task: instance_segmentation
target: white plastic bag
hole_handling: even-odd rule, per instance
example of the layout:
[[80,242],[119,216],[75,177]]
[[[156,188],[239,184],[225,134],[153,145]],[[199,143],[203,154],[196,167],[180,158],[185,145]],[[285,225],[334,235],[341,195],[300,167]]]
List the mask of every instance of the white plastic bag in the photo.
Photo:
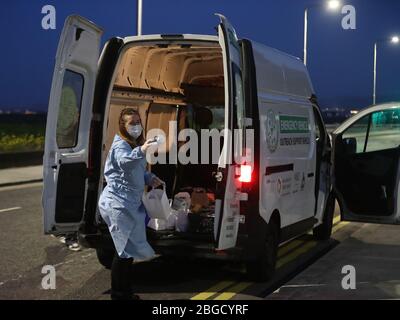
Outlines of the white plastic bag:
[[143,194],[142,200],[146,210],[150,218],[154,219],[158,219],[167,220],[171,212],[170,205],[166,193],[165,188],[165,184],[163,184],[163,189],[154,189],[147,193],[148,194]]
[[175,230],[176,221],[177,217],[177,211],[176,211],[172,209],[170,214],[166,220],[162,219],[151,219],[148,224],[147,226],[152,229],[156,231],[170,231]]
[[179,232],[183,233],[187,232],[189,226],[188,213],[188,212],[184,210],[181,210],[177,212],[177,217],[175,221],[176,221],[175,228],[177,232]]
[[191,202],[190,194],[185,192],[175,195],[174,200],[172,207],[176,213],[175,228],[177,232],[187,232],[189,226],[188,215],[189,210]]
[[168,229],[166,225],[166,220],[158,219],[151,219],[148,224],[147,226],[152,229],[156,231],[164,231]]

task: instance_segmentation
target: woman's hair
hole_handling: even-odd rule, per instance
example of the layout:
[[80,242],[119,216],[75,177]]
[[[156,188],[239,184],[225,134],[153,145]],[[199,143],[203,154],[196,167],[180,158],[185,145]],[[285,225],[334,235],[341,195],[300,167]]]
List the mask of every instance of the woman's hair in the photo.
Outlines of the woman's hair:
[[136,148],[138,146],[143,145],[145,141],[143,133],[136,139],[130,136],[126,129],[126,121],[127,123],[126,116],[129,116],[136,115],[140,118],[140,122],[141,120],[139,112],[136,109],[132,108],[126,108],[121,111],[119,118],[119,133],[122,139],[123,139],[128,143],[129,143],[132,148]]

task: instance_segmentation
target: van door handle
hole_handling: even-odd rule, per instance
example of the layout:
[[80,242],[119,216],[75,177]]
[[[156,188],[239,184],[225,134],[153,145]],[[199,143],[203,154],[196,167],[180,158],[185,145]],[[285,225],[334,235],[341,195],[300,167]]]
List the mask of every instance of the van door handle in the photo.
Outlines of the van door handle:
[[58,167],[59,166],[55,165],[51,167],[52,169],[56,170]]

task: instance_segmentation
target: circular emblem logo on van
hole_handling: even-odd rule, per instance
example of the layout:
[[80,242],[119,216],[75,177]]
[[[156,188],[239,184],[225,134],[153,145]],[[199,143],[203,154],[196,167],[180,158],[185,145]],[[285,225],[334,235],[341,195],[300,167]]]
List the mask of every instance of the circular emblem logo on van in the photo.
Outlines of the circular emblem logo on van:
[[275,152],[278,146],[279,136],[279,117],[273,110],[269,110],[267,114],[266,129],[266,140],[268,148],[271,152]]

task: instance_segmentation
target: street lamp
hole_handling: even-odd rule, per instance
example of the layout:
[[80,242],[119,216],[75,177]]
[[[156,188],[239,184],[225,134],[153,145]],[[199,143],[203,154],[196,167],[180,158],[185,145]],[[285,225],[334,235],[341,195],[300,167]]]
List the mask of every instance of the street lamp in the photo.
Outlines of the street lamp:
[[375,105],[377,101],[377,54],[378,44],[383,43],[387,43],[389,42],[396,45],[400,43],[400,39],[399,36],[394,36],[390,39],[385,39],[377,40],[374,45],[374,68],[373,75],[374,73],[373,86],[373,105]]
[[[320,6],[318,5],[314,5],[306,8],[304,14],[304,63],[307,67],[308,53],[308,12],[311,8]],[[331,11],[337,11],[342,3],[338,0],[330,0],[326,2],[327,6],[327,9]]]
[[337,10],[340,6],[341,5],[340,1],[336,0],[331,0],[330,2],[329,0],[327,4],[328,8],[328,9],[333,10]]
[[143,5],[143,0],[137,0],[137,35],[140,36],[142,35],[142,23]]
[[398,44],[400,42],[400,38],[398,36],[394,36],[393,38],[392,36],[391,42],[395,44]]

